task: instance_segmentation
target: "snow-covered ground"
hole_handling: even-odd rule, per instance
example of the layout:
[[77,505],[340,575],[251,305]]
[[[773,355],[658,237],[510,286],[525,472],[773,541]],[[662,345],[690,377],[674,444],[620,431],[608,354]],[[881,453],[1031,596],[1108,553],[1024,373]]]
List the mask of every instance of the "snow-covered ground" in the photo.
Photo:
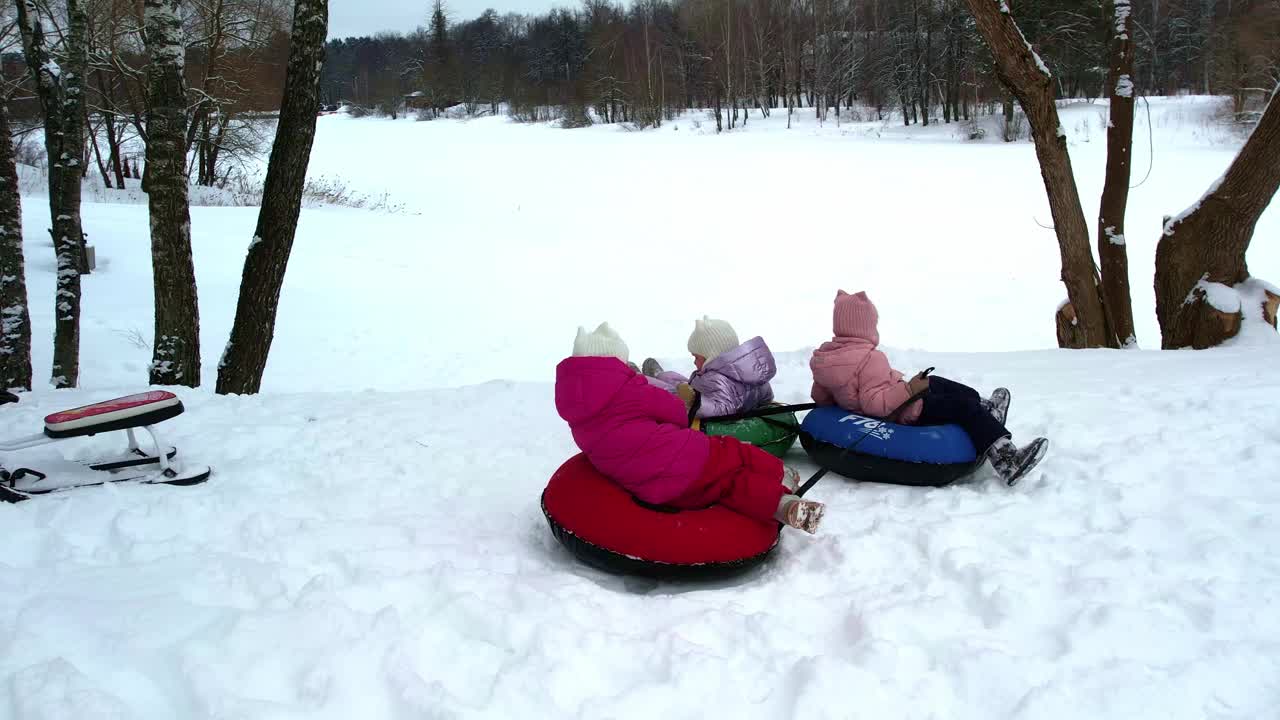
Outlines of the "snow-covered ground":
[[[310,176],[346,183],[353,192],[404,207],[395,215],[336,206],[304,211],[286,283],[265,387],[285,391],[433,388],[504,379],[548,380],[576,325],[610,320],[639,353],[679,353],[692,316],[706,313],[730,318],[741,332],[764,335],[778,351],[809,347],[829,333],[828,307],[836,287],[867,289],[882,307],[884,341],[894,346],[977,352],[1054,348],[1053,312],[1065,296],[1050,215],[1031,143],[969,142],[957,125],[907,129],[889,122],[817,127],[809,114],[798,114],[790,132],[783,112],[720,137],[702,114],[688,116],[653,132],[627,132],[614,125],[571,131],[486,118],[470,122],[321,118]],[[1155,170],[1131,194],[1127,233],[1139,344],[1159,348],[1152,284],[1154,250],[1165,215],[1175,215],[1199,199],[1230,162],[1241,142],[1212,121],[1213,101],[1192,98],[1152,102],[1154,153],[1148,153],[1148,121],[1139,104],[1133,184],[1141,182],[1153,154]],[[84,207],[85,227],[105,267],[85,283],[83,383],[96,387],[137,382],[145,376],[152,320],[146,207],[97,202]],[[257,208],[194,207],[192,218],[206,367],[213,371],[229,333],[243,260],[257,217]],[[1063,110],[1087,217],[1093,225],[1105,167],[1105,105],[1079,104]],[[52,263],[44,199],[30,196],[24,206],[36,323],[52,321]],[[1272,210],[1260,221],[1248,261],[1255,275],[1280,283],[1280,213]],[[43,369],[50,363],[51,343],[38,343],[36,359]]]
[[[235,399],[184,391],[188,413],[166,425],[184,455],[216,466],[212,481],[194,488],[111,487],[0,508],[7,549],[0,563],[0,718],[839,717],[912,718],[1262,718],[1280,704],[1280,494],[1275,341],[1203,352],[1051,351],[1058,258],[1031,145],[960,141],[953,129],[800,123],[788,133],[781,117],[717,137],[691,116],[653,132],[516,126],[501,119],[426,123],[322,117],[312,176],[339,177],[363,194],[388,194],[406,210],[304,209],[263,395]],[[634,352],[678,360],[695,314],[721,315],[780,350],[779,397],[805,400],[807,349],[827,335],[834,288],[867,288],[880,305],[882,336],[901,370],[929,367],[982,388],[1011,386],[1016,437],[1051,436],[1054,445],[1039,472],[1011,492],[985,472],[968,485],[935,490],[859,485],[829,476],[812,493],[831,507],[818,538],[788,532],[776,557],[758,571],[727,584],[670,586],[620,580],[577,566],[549,536],[537,502],[542,485],[574,448],[552,405],[551,368],[569,350],[576,325],[610,320]],[[140,388],[149,358],[151,283],[145,206],[95,202],[83,210],[101,269],[86,280],[82,390],[32,393],[0,414],[3,435],[30,434],[48,411]],[[1158,348],[1149,278],[1161,218],[1197,200],[1240,143],[1208,120],[1208,100],[1152,103],[1155,170],[1132,194],[1128,226],[1140,344]],[[192,212],[208,383],[229,328],[255,208],[195,207]],[[24,201],[38,379],[49,374],[53,266],[42,197]],[[1104,107],[1084,105],[1064,111],[1089,216],[1102,182]],[[1280,279],[1280,212],[1264,216],[1248,260],[1255,275]],[[86,459],[113,446],[101,436],[6,459],[36,466],[41,451]],[[1134,183],[1146,172],[1146,117],[1140,113]],[[812,471],[799,448],[788,461]]]

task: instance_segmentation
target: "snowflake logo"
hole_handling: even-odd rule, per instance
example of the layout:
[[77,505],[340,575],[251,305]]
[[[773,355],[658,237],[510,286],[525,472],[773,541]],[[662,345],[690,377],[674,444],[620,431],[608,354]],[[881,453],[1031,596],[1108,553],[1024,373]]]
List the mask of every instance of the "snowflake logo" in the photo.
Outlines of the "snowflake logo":
[[840,423],[850,422],[856,427],[862,430],[863,435],[869,435],[883,441],[889,441],[896,429],[883,421],[854,414],[849,414],[839,420]]

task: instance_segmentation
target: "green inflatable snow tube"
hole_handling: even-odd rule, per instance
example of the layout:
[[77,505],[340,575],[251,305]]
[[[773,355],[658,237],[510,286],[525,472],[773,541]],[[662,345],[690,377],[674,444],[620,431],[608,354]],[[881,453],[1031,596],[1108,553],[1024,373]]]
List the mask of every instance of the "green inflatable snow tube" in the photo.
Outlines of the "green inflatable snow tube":
[[742,441],[756,446],[779,458],[783,457],[796,441],[800,427],[800,423],[793,411],[765,417],[758,417],[728,422],[706,421],[701,429],[709,436],[730,436]]

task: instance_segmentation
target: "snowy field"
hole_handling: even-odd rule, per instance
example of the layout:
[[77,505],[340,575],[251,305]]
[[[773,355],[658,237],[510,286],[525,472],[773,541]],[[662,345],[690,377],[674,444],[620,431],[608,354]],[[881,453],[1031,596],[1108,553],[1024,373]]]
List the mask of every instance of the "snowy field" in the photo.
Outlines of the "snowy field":
[[[690,116],[652,132],[523,126],[492,118],[466,122],[322,118],[311,172],[403,206],[398,214],[326,206],[303,210],[263,395],[235,399],[184,391],[188,414],[166,424],[183,455],[215,466],[215,478],[198,488],[114,487],[0,507],[7,551],[0,565],[0,718],[700,718],[1267,718],[1280,703],[1280,502],[1275,339],[1204,352],[1054,351],[1052,312],[1064,294],[1046,203],[1030,143],[965,142],[955,129],[797,123],[755,116],[745,130],[715,137],[713,121]],[[653,353],[679,366],[694,315],[729,318],[743,337],[761,333],[779,353],[778,396],[806,400],[808,350],[828,334],[834,288],[866,289],[881,307],[881,335],[901,370],[929,367],[982,388],[1012,387],[1014,437],[1051,436],[1053,445],[1041,468],[1013,492],[984,472],[967,485],[933,490],[855,484],[830,475],[811,494],[830,506],[818,537],[787,532],[775,557],[761,569],[725,585],[668,585],[621,580],[577,566],[550,537],[537,502],[543,484],[574,447],[552,404],[553,365],[570,350],[575,326],[610,320],[630,343],[634,360]],[[86,280],[81,391],[36,391],[0,415],[5,436],[35,432],[44,413],[141,388],[150,356],[151,280],[145,205],[93,203],[83,211],[100,270]],[[1129,247],[1140,346],[1158,348],[1150,279],[1161,217],[1193,203],[1228,164],[1240,141],[1211,121],[1210,100],[1153,101],[1154,172],[1130,194]],[[192,212],[208,386],[228,332],[255,208],[195,207]],[[53,281],[44,197],[28,196],[23,203],[39,380],[48,377]],[[1086,211],[1093,222],[1105,158],[1105,106],[1080,104],[1063,111]],[[1259,278],[1280,279],[1280,211],[1263,216],[1248,261]],[[86,459],[114,447],[101,436],[6,459],[37,467],[41,451]],[[1147,120],[1140,109],[1133,183],[1147,172]],[[807,473],[814,469],[798,448],[788,460]]]

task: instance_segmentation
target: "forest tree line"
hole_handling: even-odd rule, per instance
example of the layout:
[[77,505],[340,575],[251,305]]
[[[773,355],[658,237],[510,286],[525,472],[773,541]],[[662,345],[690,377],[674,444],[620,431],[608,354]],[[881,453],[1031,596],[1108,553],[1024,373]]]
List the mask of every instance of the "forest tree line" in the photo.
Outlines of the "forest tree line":
[[[81,208],[83,180],[94,162],[106,187],[124,188],[135,178],[147,196],[155,309],[149,384],[197,387],[202,383],[199,303],[191,241],[190,183],[219,184],[226,176],[217,169],[238,155],[259,157],[260,148],[240,146],[242,133],[255,129],[264,110],[277,117],[257,225],[248,249],[231,335],[217,368],[217,393],[257,393],[273,337],[277,304],[296,230],[320,102],[318,89],[328,27],[328,0],[18,0],[7,8],[14,15],[0,26],[4,79],[0,96],[0,270],[0,388],[29,390],[32,386],[32,342],[15,140],[37,130],[42,134],[49,226],[56,265],[53,347],[50,381],[56,389],[79,386],[82,277],[93,269]],[[20,128],[12,132],[10,108]]]
[[[732,127],[756,113],[805,108],[824,120],[855,114],[855,119],[897,119],[907,124],[962,120],[999,108],[1012,118],[1014,104],[996,79],[990,57],[964,0],[638,0],[627,7],[609,0],[586,0],[578,10],[560,9],[532,16],[486,11],[474,19],[453,21],[440,1],[428,10],[425,24],[412,32],[330,40],[321,94],[328,102],[347,102],[395,115],[406,107],[433,115],[460,103],[470,115],[506,108],[516,119],[539,120],[562,114],[567,123],[597,121],[653,126],[687,108],[714,108],[718,125]],[[1259,110],[1280,76],[1280,0],[1132,0],[1137,94],[1197,93],[1231,95],[1236,114]],[[1006,0],[1025,37],[1052,70],[1058,98],[1104,97],[1113,0]]]
[[[180,39],[187,105],[185,137],[191,152],[187,168],[192,181],[205,186],[222,183],[242,159],[261,152],[261,141],[251,120],[259,113],[279,111],[289,47],[292,4],[291,0],[196,0],[182,3]],[[144,3],[127,0],[82,0],[87,62],[83,85],[83,122],[86,140],[81,164],[85,173],[98,172],[106,188],[125,188],[128,178],[141,179],[149,102],[146,76],[149,60],[144,41]],[[11,121],[24,128],[44,122],[15,24],[6,24],[2,70]],[[57,4],[42,0],[32,7],[50,25],[51,36],[62,37],[67,31]],[[64,43],[54,43],[50,53],[59,66],[69,63]]]

